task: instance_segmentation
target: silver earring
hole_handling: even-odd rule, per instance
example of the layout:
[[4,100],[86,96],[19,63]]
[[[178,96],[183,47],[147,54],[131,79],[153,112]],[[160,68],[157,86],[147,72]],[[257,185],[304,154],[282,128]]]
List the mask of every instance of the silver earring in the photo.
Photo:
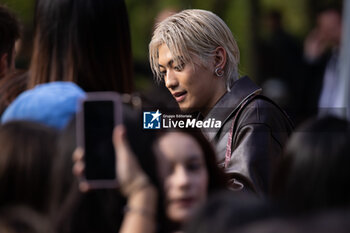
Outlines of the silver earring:
[[216,76],[221,77],[224,75],[224,70],[222,68],[218,67],[217,67],[214,72]]

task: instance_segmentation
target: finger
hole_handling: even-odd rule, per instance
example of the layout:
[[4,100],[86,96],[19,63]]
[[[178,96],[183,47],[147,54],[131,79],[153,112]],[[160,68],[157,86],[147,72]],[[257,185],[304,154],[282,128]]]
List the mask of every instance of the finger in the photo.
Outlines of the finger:
[[82,176],[84,171],[85,165],[84,163],[79,161],[80,162],[76,162],[73,167],[73,174],[79,177],[81,177]]
[[115,127],[113,134],[113,142],[115,146],[115,147],[122,146],[126,143],[126,130],[124,126],[123,125],[119,125]]
[[125,126],[121,125],[120,125],[116,127],[115,128],[113,134],[113,141],[118,157],[125,155],[131,155],[129,154],[133,152],[132,151],[127,138],[126,134],[126,130]]
[[89,184],[85,181],[80,181],[79,184],[79,190],[84,193],[84,192],[88,192],[91,188]]
[[78,147],[74,150],[72,158],[73,160],[73,162],[81,161],[82,160],[84,155],[84,151],[83,148],[79,147]]

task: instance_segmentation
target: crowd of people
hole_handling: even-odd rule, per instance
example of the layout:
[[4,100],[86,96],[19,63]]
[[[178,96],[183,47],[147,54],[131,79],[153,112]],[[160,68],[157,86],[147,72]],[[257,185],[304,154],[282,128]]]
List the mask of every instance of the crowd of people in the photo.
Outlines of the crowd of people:
[[[123,0],[36,0],[34,19],[35,32],[32,56],[29,69],[25,71],[15,69],[16,42],[20,39],[20,24],[12,12],[4,6],[0,6],[0,231],[6,233],[81,233],[114,232],[129,233],[182,232],[195,233],[218,232],[222,233],[241,232],[269,233],[276,232],[346,232],[348,227],[350,194],[348,187],[350,131],[349,122],[325,111],[303,122],[296,129],[291,117],[247,76],[240,77],[238,70],[240,55],[238,45],[230,29],[222,19],[208,10],[188,9],[172,13],[157,22],[149,46],[149,62],[155,81],[166,87],[178,105],[176,110],[167,108],[166,100],[152,99],[134,95],[131,43],[127,10]],[[123,123],[115,127],[111,138],[115,151],[115,174],[117,185],[107,188],[96,188],[84,178],[86,164],[84,149],[77,144],[78,103],[92,92],[108,92],[119,92],[123,102]],[[199,122],[214,119],[222,123],[216,128],[182,128],[145,130],[142,126],[143,109],[151,107],[155,110],[194,115]],[[338,51],[340,29],[319,26],[305,41],[306,62],[313,62],[331,45],[332,51]],[[331,108],[335,106],[328,94],[334,92],[326,86],[337,73],[331,71],[332,59],[327,64],[319,106]],[[323,17],[329,17],[340,25],[337,10],[322,12],[319,24],[327,24],[331,20],[322,21]],[[337,38],[328,35],[337,32]],[[311,72],[312,79],[319,78]]]

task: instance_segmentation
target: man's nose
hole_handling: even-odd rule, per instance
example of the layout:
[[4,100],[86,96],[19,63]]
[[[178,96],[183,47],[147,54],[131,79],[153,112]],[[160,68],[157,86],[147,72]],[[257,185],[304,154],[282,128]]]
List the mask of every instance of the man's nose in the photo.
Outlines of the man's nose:
[[174,72],[175,71],[169,70],[166,75],[165,80],[165,84],[168,89],[173,89],[178,86],[178,81],[176,76]]

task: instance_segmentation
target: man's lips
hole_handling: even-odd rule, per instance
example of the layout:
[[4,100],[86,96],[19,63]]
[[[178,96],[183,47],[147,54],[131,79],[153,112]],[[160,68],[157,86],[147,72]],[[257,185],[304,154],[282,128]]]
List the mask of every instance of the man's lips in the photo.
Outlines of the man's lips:
[[177,102],[182,102],[185,98],[187,96],[187,92],[185,91],[181,91],[183,92],[176,92],[172,94],[174,98],[175,98]]

